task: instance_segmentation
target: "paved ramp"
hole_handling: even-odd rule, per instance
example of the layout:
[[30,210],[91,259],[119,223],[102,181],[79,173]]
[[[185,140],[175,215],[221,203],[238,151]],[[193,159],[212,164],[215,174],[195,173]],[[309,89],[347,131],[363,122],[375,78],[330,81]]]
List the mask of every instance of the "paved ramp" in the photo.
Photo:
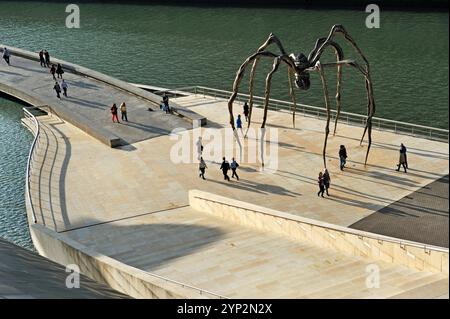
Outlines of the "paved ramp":
[[[48,68],[42,67],[35,61],[12,55],[10,67],[0,62],[0,90],[36,106],[48,106],[62,118],[106,144],[113,146],[129,144],[163,135],[168,135],[174,128],[188,128],[192,127],[189,121],[176,115],[166,114],[159,109],[158,102],[159,97],[154,96],[155,102],[149,100],[120,88],[84,75],[66,72],[64,77],[69,87],[67,98],[58,99],[53,89],[55,83]],[[127,105],[129,122],[113,123],[111,117],[110,108],[114,102],[119,106],[124,101]],[[143,95],[151,94],[142,90]],[[123,83],[124,87],[128,88],[128,84]],[[117,81],[111,77],[111,81]],[[140,89],[132,88],[139,91]]]

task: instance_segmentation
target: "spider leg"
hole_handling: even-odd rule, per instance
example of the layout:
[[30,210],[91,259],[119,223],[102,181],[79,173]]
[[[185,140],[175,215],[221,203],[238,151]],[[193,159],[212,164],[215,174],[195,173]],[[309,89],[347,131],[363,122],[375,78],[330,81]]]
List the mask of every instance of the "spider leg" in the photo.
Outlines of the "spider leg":
[[329,99],[328,88],[323,69],[319,61],[316,64],[316,68],[320,75],[321,80],[322,82],[324,93],[325,102],[327,115],[327,119],[325,129],[325,136],[323,148],[323,156],[324,166],[326,169],[326,151],[327,141],[329,133],[330,115],[330,104]]
[[234,132],[235,131],[235,127],[233,111],[233,104],[237,96],[240,84],[244,75],[247,66],[257,58],[263,56],[275,58],[278,56],[268,51],[258,52],[253,54],[246,59],[239,68],[236,74],[235,79],[233,85],[233,92],[228,101],[228,107],[230,119],[229,122]]
[[265,133],[265,124],[266,122],[269,103],[270,92],[271,88],[271,82],[273,74],[276,72],[279,66],[281,61],[281,57],[276,57],[278,58],[275,58],[273,63],[272,70],[268,73],[266,77],[265,90],[264,111],[262,124],[261,125],[261,138],[260,142],[261,150],[261,159],[262,167],[264,167],[264,155]]
[[368,147],[366,155],[365,164],[366,165],[371,143],[372,118],[375,113],[375,100],[374,102],[372,83],[370,77],[370,73],[369,62],[355,42],[342,25],[334,25],[331,29],[329,34],[325,41],[316,49],[310,54],[311,62],[316,63],[325,48],[332,39],[336,33],[341,33],[363,60],[365,65],[364,64],[364,68],[358,67],[360,71],[364,74],[366,82],[366,88],[368,100],[368,104],[367,119],[363,134],[360,143],[361,145],[367,130],[368,136]]
[[[341,102],[340,104],[341,96],[342,72],[342,65],[338,62],[343,61],[344,56],[343,51],[339,44],[326,38],[319,38],[316,42],[314,49],[310,53],[308,57],[310,61],[315,57],[317,62],[326,47],[331,46],[333,49],[336,56],[337,64],[336,62],[337,70],[337,77],[336,94],[335,99],[336,97],[336,117],[335,119],[333,135],[335,135],[337,127],[338,120],[340,115],[341,107]],[[315,65],[315,62],[311,64]],[[321,50],[319,53],[319,48]]]
[[293,102],[293,107],[291,108],[293,117],[293,126],[295,129],[295,124],[296,106],[297,108],[296,102],[296,98],[294,90],[294,88],[292,80],[294,73],[292,69],[293,68],[288,67],[288,76],[289,88],[289,92]]
[[334,127],[333,135],[335,135],[337,127],[338,120],[340,115],[341,107],[340,98],[341,100],[341,94],[342,74],[342,67],[343,66],[339,65],[337,67],[337,75],[336,94],[335,98],[336,100],[336,116],[335,120]]
[[271,86],[271,80],[273,75],[277,70],[280,64],[281,59],[278,56],[276,59],[275,57],[273,64],[272,69],[268,74],[266,78],[265,96],[264,105],[264,109],[263,120],[261,126],[261,128],[265,128],[265,124],[266,122],[268,109],[269,101]]
[[[244,138],[246,137],[249,129],[250,128],[252,111],[253,107],[253,89],[254,79],[256,71],[257,66],[259,61],[259,57],[257,57],[253,62],[253,63],[250,74],[249,85],[249,109],[248,122],[246,132],[244,136]],[[265,50],[269,45],[274,44],[278,47],[282,55],[287,55],[285,50],[281,43],[281,41],[272,33],[270,33],[270,34],[265,42],[260,46],[256,52],[261,52]]]

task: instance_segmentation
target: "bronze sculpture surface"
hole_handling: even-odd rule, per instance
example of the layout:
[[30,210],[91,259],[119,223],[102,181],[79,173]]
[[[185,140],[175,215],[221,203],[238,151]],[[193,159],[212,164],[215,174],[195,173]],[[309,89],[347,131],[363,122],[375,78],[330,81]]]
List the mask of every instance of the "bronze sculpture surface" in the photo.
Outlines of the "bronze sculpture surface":
[[[308,90],[310,86],[310,72],[318,72],[320,76],[324,93],[327,116],[323,149],[323,158],[325,168],[326,166],[326,149],[329,132],[330,115],[330,105],[327,82],[325,77],[324,68],[331,67],[336,67],[337,71],[336,116],[334,128],[335,134],[341,107],[340,100],[341,96],[342,70],[342,66],[349,66],[355,68],[364,76],[368,102],[367,107],[367,119],[363,134],[360,141],[360,146],[366,133],[368,134],[368,145],[365,160],[366,165],[372,141],[372,118],[375,112],[375,105],[373,96],[373,92],[369,69],[369,64],[366,58],[355,42],[342,25],[334,25],[326,38],[318,38],[314,47],[307,57],[302,53],[297,55],[293,54],[287,54],[281,42],[275,35],[271,33],[266,41],[260,46],[256,52],[247,58],[237,71],[233,86],[233,92],[228,101],[228,106],[230,117],[230,124],[236,134],[233,111],[233,103],[237,96],[239,87],[248,65],[253,63],[250,73],[249,88],[249,111],[247,133],[250,126],[253,104],[253,83],[258,62],[261,57],[266,57],[273,58],[273,63],[271,71],[267,74],[265,83],[264,106],[263,118],[261,128],[264,129],[266,123],[272,76],[278,69],[281,62],[285,63],[288,68],[288,74],[289,92],[293,102],[292,115],[293,113],[293,125],[295,129],[296,98],[293,89],[293,79],[297,88],[301,90]],[[364,67],[353,60],[344,60],[343,50],[340,45],[333,40],[336,34],[342,34],[351,45],[364,62]],[[321,63],[320,60],[322,54],[328,47],[332,48],[336,56],[336,62],[326,63]],[[273,53],[266,48],[272,44],[276,45],[280,51],[280,54]]]

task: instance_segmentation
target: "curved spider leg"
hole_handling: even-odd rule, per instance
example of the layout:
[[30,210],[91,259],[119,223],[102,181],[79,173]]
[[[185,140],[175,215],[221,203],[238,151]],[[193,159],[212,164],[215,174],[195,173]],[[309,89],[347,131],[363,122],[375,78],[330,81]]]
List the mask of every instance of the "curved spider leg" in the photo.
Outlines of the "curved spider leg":
[[372,117],[374,116],[375,108],[374,102],[373,99],[373,92],[372,83],[369,74],[367,74],[365,83],[368,97],[368,113],[367,117],[366,124],[363,134],[360,141],[360,145],[361,145],[365,135],[365,134],[367,130],[368,136],[368,145],[365,160],[365,166],[367,163],[367,161],[371,145],[372,139],[371,132],[372,134]]
[[[363,135],[361,139],[360,144],[362,144],[366,131],[370,134],[369,138],[369,142],[368,151],[370,150],[371,140],[372,117],[375,113],[375,101],[374,101],[372,84],[370,78],[370,72],[369,63],[367,59],[355,42],[342,25],[334,25],[331,29],[329,34],[327,38],[323,44],[313,53],[312,61],[316,62],[323,51],[327,43],[333,38],[336,33],[341,33],[354,49],[360,56],[364,61],[365,66],[363,70],[359,67],[359,68],[364,75],[366,79],[366,88],[368,99],[368,104],[367,119]],[[367,161],[368,153],[367,151],[365,165]]]
[[294,74],[294,73],[291,67],[288,66],[288,75],[289,89],[289,93],[293,102],[293,106],[291,109],[293,117],[293,128],[295,128],[295,120],[297,104],[296,103],[296,99],[293,82],[292,81]]
[[[339,44],[333,41],[329,40],[327,42],[327,38],[319,38],[316,42],[315,46],[308,56],[309,62],[314,56],[316,60],[320,59],[321,55],[326,47],[331,46],[333,49],[336,56],[337,64],[336,63],[337,69],[337,73],[336,96],[335,95],[336,102],[336,116],[334,126],[333,135],[335,135],[337,127],[338,120],[340,115],[341,107],[341,102],[340,104],[341,96],[342,74],[342,65],[338,63],[343,60],[344,56],[343,51]],[[317,52],[321,49],[320,53]]]
[[263,118],[261,126],[261,138],[260,143],[261,149],[261,159],[262,167],[264,167],[264,149],[265,139],[264,141],[265,135],[265,126],[266,122],[269,103],[269,100],[271,88],[271,82],[273,74],[277,71],[281,61],[281,57],[276,57],[274,60],[273,65],[271,71],[267,74],[265,84],[265,90],[264,109]]
[[258,57],[263,56],[276,58],[276,55],[268,51],[258,52],[253,54],[246,59],[239,68],[236,74],[235,79],[233,83],[233,92],[228,101],[228,107],[230,118],[229,122],[233,130],[235,130],[234,118],[233,111],[233,104],[237,96],[240,84],[244,75],[245,71],[247,67],[252,61]]
[[[251,123],[251,118],[253,106],[253,87],[256,70],[259,60],[258,56],[253,62],[250,74],[249,85],[249,111],[247,127],[246,131],[244,135],[244,139],[246,137]],[[269,45],[274,44],[278,47],[282,55],[287,55],[285,50],[280,41],[272,32],[270,34],[266,41],[258,48],[256,52],[261,52],[265,50]]]
[[334,136],[336,132],[338,120],[340,115],[341,108],[341,104],[340,102],[341,98],[341,94],[342,74],[342,67],[343,66],[339,65],[337,67],[337,75],[336,94],[335,98],[336,100],[336,114],[334,126],[333,135]]
[[330,106],[329,99],[328,88],[323,69],[319,61],[316,64],[316,68],[319,72],[323,87],[327,116],[327,118],[325,130],[325,136],[323,148],[323,154],[324,168],[326,168],[326,151],[327,141],[329,133],[330,115]]

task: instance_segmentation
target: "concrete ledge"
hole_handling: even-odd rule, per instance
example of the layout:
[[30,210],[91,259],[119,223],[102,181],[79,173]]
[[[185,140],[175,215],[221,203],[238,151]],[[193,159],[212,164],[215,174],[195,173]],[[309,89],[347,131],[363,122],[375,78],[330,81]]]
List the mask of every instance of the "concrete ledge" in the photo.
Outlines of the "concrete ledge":
[[315,245],[336,250],[349,255],[401,265],[420,271],[428,271],[449,274],[449,249],[432,246],[428,246],[415,242],[405,241],[395,238],[366,232],[330,224],[281,212],[217,195],[192,189],[189,193],[189,202],[192,208],[238,224],[284,235],[292,239],[311,242]]
[[[67,71],[92,78],[105,83],[149,101],[155,105],[155,110],[158,109],[161,102],[161,97],[129,83],[106,75],[98,72],[66,61],[51,57],[51,63],[60,63],[65,71]],[[202,126],[206,124],[206,118],[186,108],[175,103],[171,103],[171,107],[177,110],[177,114],[189,121],[195,123],[199,122]],[[34,53],[29,51],[0,44],[0,52],[3,52],[3,48],[6,47],[10,50],[12,57],[16,56],[39,62],[39,57],[38,52]]]
[[200,292],[180,283],[165,280],[142,270],[127,265],[123,263],[94,251],[72,240],[63,234],[58,233],[38,224],[30,224],[30,231],[34,244],[40,255],[44,256],[64,266],[71,264],[75,264],[79,266],[81,273],[98,282],[106,284],[116,290],[126,294],[135,298],[150,298],[154,299],[167,298],[190,298],[194,299],[201,298],[219,298],[210,294]]
[[44,111],[49,111],[49,110],[60,118],[72,124],[78,128],[83,131],[105,144],[111,147],[119,146],[123,144],[120,138],[103,129],[100,127],[93,125],[86,125],[86,120],[81,118],[82,117],[78,115],[73,113],[68,114],[62,109],[57,112],[50,107],[46,105],[46,103],[39,99],[39,97],[29,94],[23,92],[12,87],[0,83],[0,91],[7,95],[14,97],[27,103],[35,107],[40,108]]

